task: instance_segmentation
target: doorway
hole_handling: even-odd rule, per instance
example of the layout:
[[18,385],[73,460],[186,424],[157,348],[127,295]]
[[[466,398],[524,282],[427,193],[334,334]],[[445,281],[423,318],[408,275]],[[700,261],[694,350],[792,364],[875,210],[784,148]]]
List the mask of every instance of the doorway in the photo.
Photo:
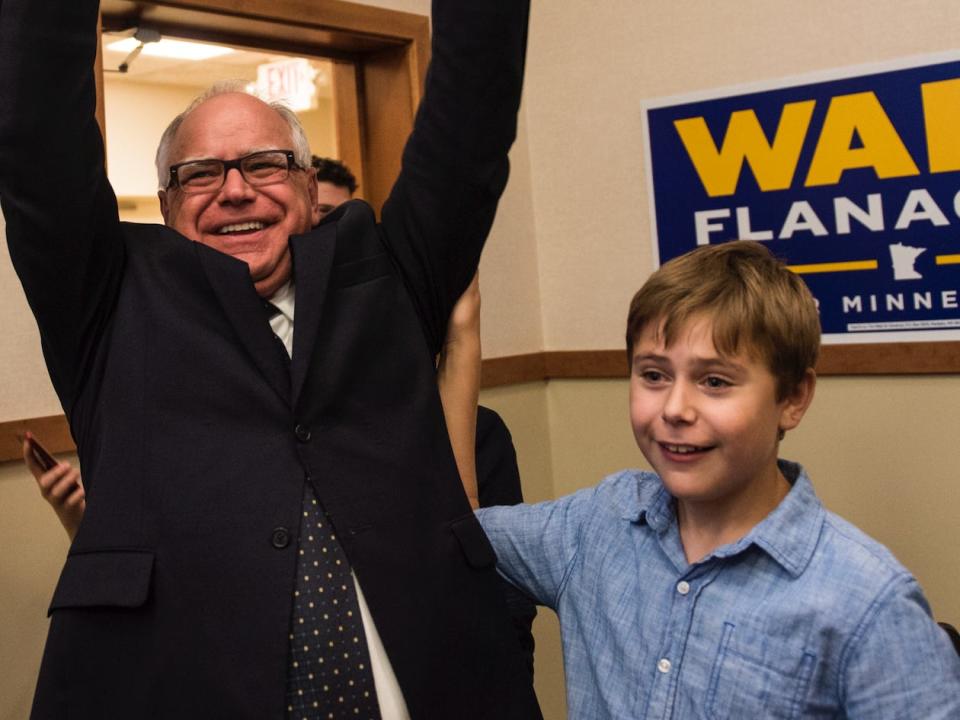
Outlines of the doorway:
[[[120,74],[148,79],[159,60],[146,52],[150,43],[128,65],[126,74],[115,72],[131,50],[107,50],[108,42],[140,33],[228,48],[229,52],[185,66],[180,65],[175,74],[197,84],[181,96],[180,109],[215,78],[236,78],[243,67],[249,74],[262,65],[299,59],[307,62],[316,74],[318,95],[314,128],[308,129],[315,154],[325,154],[343,161],[355,174],[360,186],[359,194],[378,212],[399,172],[400,159],[422,91],[429,55],[429,19],[425,16],[335,0],[311,0],[307,17],[302,0],[102,0],[101,88],[116,95],[109,113],[113,117],[123,95],[133,95],[133,87],[121,85]],[[156,193],[156,177],[149,186],[143,177],[128,186],[122,170],[109,164],[109,172],[124,200],[124,213],[154,212],[146,198]],[[137,143],[151,146],[149,162],[137,167],[153,168],[152,152],[163,128],[172,116],[159,120],[166,112],[144,112],[142,103],[136,115],[141,124],[149,117],[153,139]],[[108,148],[115,145],[111,133],[120,133],[117,147],[122,147],[125,122],[122,115],[111,124],[102,111]],[[170,86],[169,79],[156,82],[152,89],[160,106],[160,88]]]

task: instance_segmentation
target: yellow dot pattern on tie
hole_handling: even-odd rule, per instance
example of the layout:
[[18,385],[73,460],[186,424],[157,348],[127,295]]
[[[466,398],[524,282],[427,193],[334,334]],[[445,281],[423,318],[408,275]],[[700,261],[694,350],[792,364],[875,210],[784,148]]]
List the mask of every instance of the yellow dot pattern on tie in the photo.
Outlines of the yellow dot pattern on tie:
[[339,720],[343,718],[381,720],[353,579],[334,530],[308,484],[305,491],[298,552],[289,649],[286,701],[287,718],[299,720]]

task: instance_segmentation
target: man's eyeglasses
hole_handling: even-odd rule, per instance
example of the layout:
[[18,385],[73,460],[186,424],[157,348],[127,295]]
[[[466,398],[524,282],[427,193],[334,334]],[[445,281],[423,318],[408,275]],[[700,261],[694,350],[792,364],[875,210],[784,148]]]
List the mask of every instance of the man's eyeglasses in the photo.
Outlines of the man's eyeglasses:
[[295,161],[294,152],[287,150],[268,150],[254,153],[234,160],[206,159],[179,163],[171,166],[168,188],[178,187],[187,194],[214,192],[221,188],[230,169],[238,169],[245,181],[252,186],[263,186],[283,182],[288,178],[291,169],[302,169]]

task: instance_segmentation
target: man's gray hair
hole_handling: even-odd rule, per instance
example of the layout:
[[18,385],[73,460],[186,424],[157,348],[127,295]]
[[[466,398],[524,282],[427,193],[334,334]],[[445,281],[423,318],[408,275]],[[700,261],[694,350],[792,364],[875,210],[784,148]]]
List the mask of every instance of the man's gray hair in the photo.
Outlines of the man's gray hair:
[[[250,94],[247,89],[247,82],[240,80],[229,80],[217,82],[192,101],[185,110],[174,118],[162,134],[157,150],[155,162],[158,176],[158,183],[161,190],[166,189],[169,183],[171,162],[170,151],[181,125],[188,115],[204,102],[219,95],[234,93]],[[282,103],[273,101],[267,105],[278,113],[287,124],[291,133],[295,162],[302,168],[309,169],[311,165],[311,153],[304,129],[295,113]]]

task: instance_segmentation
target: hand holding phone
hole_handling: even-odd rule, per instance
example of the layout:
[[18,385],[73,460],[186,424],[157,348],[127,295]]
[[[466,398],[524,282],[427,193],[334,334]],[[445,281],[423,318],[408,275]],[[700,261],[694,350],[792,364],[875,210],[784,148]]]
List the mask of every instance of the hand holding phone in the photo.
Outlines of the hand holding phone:
[[35,462],[44,472],[48,471],[56,466],[58,462],[52,455],[33,435],[29,430],[24,434],[18,434],[17,436],[21,443],[27,443],[30,456]]
[[71,540],[75,537],[85,511],[85,493],[79,470],[66,462],[60,463],[29,431],[18,437],[25,446],[25,459],[31,472],[35,477],[42,496],[52,507]]

